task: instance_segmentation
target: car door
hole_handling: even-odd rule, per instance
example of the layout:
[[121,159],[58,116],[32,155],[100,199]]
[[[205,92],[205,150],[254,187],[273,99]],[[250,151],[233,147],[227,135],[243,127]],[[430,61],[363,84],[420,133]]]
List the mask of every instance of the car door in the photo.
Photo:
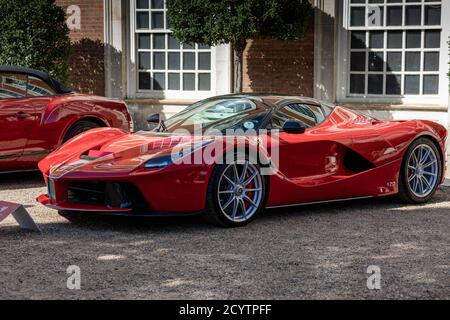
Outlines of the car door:
[[[285,176],[292,180],[300,183],[312,178],[322,176],[328,172],[325,161],[335,154],[334,143],[326,140],[322,140],[321,137],[312,133],[311,129],[317,126],[325,118],[321,114],[320,107],[301,103],[290,103],[274,112],[268,128],[272,130],[280,130],[279,136],[280,160],[279,169]],[[282,131],[283,124],[289,120],[295,120],[304,124],[308,130],[303,134],[295,134],[287,133]]]
[[0,171],[16,169],[16,160],[22,156],[32,127],[34,124],[34,109],[26,95],[27,79],[27,75],[17,74],[0,73]]
[[19,160],[19,161],[23,167],[30,167],[35,166],[38,161],[51,151],[54,147],[54,143],[59,137],[59,132],[55,132],[54,128],[42,125],[42,119],[50,103],[54,98],[56,94],[55,90],[49,85],[41,79],[29,75],[27,87],[28,105],[32,111],[32,118],[34,121],[31,127],[30,126],[31,133],[28,138],[25,146],[23,155]]

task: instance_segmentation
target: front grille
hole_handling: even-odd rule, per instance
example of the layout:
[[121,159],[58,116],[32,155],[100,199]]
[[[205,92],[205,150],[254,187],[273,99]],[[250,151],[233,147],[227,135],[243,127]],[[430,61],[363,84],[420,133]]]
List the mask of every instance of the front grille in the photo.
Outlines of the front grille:
[[131,183],[96,182],[95,182],[73,182],[69,184],[68,191],[68,202],[74,204],[93,205],[111,208],[124,209],[131,209],[139,211],[148,209],[147,202],[138,189]]

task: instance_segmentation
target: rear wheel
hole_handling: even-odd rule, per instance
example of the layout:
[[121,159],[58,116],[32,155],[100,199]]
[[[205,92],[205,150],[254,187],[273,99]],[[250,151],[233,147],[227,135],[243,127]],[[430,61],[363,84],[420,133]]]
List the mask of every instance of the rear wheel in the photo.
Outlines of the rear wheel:
[[76,123],[69,129],[64,138],[63,142],[67,142],[67,141],[84,132],[95,128],[99,128],[100,127],[98,124],[91,121],[84,120]]
[[426,138],[422,138],[415,141],[409,148],[404,158],[400,175],[399,193],[400,199],[406,202],[418,204],[428,202],[436,192],[442,177],[442,162],[439,151],[433,142]]
[[266,190],[266,185],[265,180],[261,174],[259,166],[253,164],[247,160],[242,161],[236,161],[230,164],[222,165],[217,166],[213,173],[208,190],[207,199],[207,211],[205,214],[206,219],[213,224],[224,227],[237,227],[244,226],[251,222],[263,208],[265,200]]

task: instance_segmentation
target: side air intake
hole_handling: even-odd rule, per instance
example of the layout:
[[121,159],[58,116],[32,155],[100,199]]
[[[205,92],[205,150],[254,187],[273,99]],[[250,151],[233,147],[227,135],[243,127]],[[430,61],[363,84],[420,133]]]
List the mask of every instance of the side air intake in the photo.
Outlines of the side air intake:
[[369,161],[357,153],[352,150],[348,150],[344,158],[344,164],[347,169],[355,173],[359,173],[373,169],[375,166]]

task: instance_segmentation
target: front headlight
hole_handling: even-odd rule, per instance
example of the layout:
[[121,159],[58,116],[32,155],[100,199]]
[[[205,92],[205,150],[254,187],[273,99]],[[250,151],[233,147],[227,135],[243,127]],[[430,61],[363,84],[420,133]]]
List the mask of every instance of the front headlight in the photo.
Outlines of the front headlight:
[[165,168],[173,164],[172,157],[171,155],[167,155],[169,156],[165,156],[152,159],[149,160],[145,163],[144,168],[150,170],[157,170]]
[[159,157],[156,157],[147,161],[144,166],[145,169],[152,170],[156,170],[163,169],[171,165],[180,161],[184,158],[199,150],[204,148],[213,142],[215,140],[203,140],[203,141],[191,143],[191,142],[178,145],[178,146],[174,147],[171,154]]

